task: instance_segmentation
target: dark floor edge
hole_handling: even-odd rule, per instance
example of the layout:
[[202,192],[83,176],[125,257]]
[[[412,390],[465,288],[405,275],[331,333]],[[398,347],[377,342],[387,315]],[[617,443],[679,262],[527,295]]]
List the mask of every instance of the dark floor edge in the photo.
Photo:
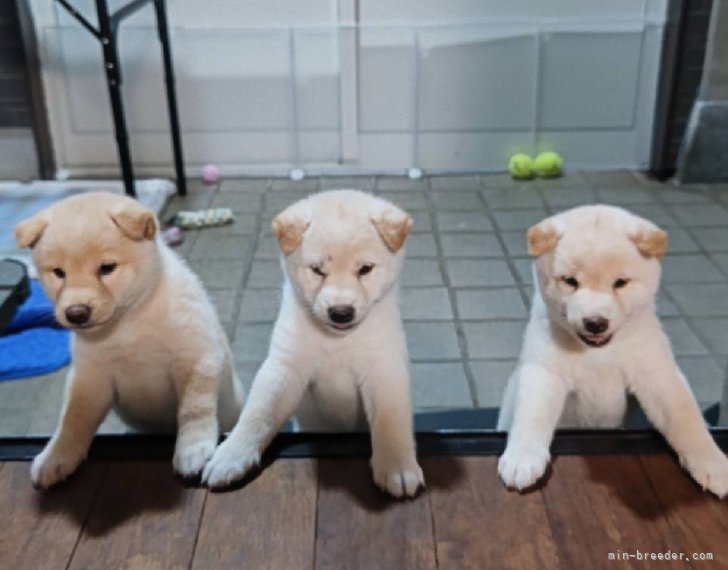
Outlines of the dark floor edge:
[[[556,433],[551,448],[553,455],[598,454],[627,454],[669,452],[669,447],[660,434],[653,430],[563,430]],[[331,434],[327,433],[281,433],[275,438],[265,454],[267,461],[279,458],[336,458],[369,457],[371,453],[370,440],[368,433]],[[505,447],[506,434],[487,430],[452,430],[444,431],[420,432],[416,433],[418,456],[444,455],[500,455]],[[89,458],[99,460],[168,460],[172,457],[174,446],[174,436],[136,434],[100,435],[96,437],[89,453]],[[39,453],[47,442],[49,437],[0,437],[0,461],[28,461]],[[728,451],[728,428],[713,428],[711,433],[722,451]]]

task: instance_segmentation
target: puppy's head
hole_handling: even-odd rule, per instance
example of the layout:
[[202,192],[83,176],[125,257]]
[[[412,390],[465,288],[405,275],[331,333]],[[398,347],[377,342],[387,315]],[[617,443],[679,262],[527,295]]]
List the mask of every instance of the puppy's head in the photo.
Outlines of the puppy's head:
[[298,297],[307,307],[320,324],[330,330],[342,332],[352,329],[363,321],[371,309],[391,288],[397,279],[402,265],[404,243],[413,222],[408,214],[385,200],[354,190],[336,190],[313,195],[294,204],[276,216],[272,224],[282,252],[285,272]]
[[535,263],[539,289],[549,309],[552,320],[568,330],[587,347],[601,347],[607,345],[623,323],[634,313],[646,307],[653,308],[660,277],[659,259],[667,252],[668,235],[652,223],[620,208],[608,206],[584,206],[567,211],[547,219],[529,229],[528,234],[529,253],[537,259]]
[[104,326],[115,321],[125,309],[141,301],[154,286],[153,279],[158,273],[159,257],[155,239],[158,224],[153,213],[130,198],[103,192],[94,192],[66,198],[16,225],[15,236],[19,247],[33,247],[33,258],[43,287],[54,302],[56,319],[63,325],[82,333],[101,330]]

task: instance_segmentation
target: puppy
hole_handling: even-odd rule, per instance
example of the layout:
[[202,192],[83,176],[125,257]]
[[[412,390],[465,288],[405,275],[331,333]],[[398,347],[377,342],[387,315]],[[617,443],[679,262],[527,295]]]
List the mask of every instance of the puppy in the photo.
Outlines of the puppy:
[[46,447],[32,462],[31,473],[33,484],[44,489],[68,477],[85,457],[98,426],[112,406],[129,425],[144,430],[177,432],[173,467],[183,476],[198,475],[216,447],[220,428],[229,429],[234,424],[242,405],[243,393],[234,372],[228,342],[214,310],[198,278],[159,238],[155,214],[128,197],[101,192],[72,196],[45,209],[14,227],[18,246],[33,248],[33,258],[43,287],[54,302],[57,321],[72,330],[72,366],[68,375],[60,424]]
[[528,230],[528,251],[534,257],[535,291],[519,365],[508,382],[497,429],[509,431],[506,449],[497,466],[501,478],[508,487],[523,489],[535,484],[543,474],[549,461],[549,448],[555,427],[619,427],[625,412],[627,391],[635,395],[654,426],[661,431],[693,478],[704,488],[723,498],[728,492],[728,460],[710,436],[690,388],[676,364],[669,343],[656,316],[655,301],[661,274],[659,259],[665,254],[669,236],[655,225],[620,208],[599,205],[576,208],[547,219]]
[[355,430],[370,425],[373,451],[371,463],[376,484],[396,497],[412,496],[423,483],[423,475],[415,456],[409,388],[408,358],[397,295],[397,281],[403,261],[402,248],[412,222],[405,212],[383,200],[352,189],[319,193],[297,202],[278,215],[272,223],[280,248],[285,279],[280,310],[271,338],[268,356],[255,377],[247,403],[234,430],[220,446],[203,472],[203,481],[216,488],[240,478],[260,460],[261,453],[287,418],[294,414],[302,430]]

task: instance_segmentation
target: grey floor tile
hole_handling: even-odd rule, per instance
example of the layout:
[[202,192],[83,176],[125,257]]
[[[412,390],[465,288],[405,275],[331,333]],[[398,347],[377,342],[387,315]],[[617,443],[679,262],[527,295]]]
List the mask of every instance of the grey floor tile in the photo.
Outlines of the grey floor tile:
[[214,306],[221,322],[229,322],[235,310],[236,297],[237,291],[233,289],[217,289],[208,291],[208,295]]
[[719,366],[715,359],[709,356],[699,357],[693,357],[683,356],[676,359],[678,364],[689,383],[697,400],[703,402],[720,402],[723,394],[723,387],[726,377],[725,371]]
[[334,176],[327,176],[320,179],[320,190],[341,189],[355,189],[367,192],[372,192],[374,189],[374,177],[370,176],[336,177]]
[[405,176],[384,176],[376,178],[375,185],[377,192],[382,191],[422,191],[427,189],[427,181],[424,179],[410,179]]
[[474,191],[462,191],[460,192],[432,192],[431,197],[434,208],[439,211],[455,210],[476,211],[483,210],[485,207],[478,193]]
[[589,185],[582,173],[578,171],[564,171],[561,177],[541,179],[543,178],[536,178],[532,183],[539,187],[549,188],[570,187],[584,187]]
[[419,234],[414,234],[408,237],[405,243],[406,251],[406,256],[417,257],[436,257],[438,254],[437,246],[433,234],[429,233],[423,233]]
[[223,259],[244,260],[248,254],[252,240],[248,237],[230,235],[222,236],[211,232],[215,231],[211,229],[210,232],[200,235],[194,244],[189,255],[190,259]]
[[664,286],[674,300],[687,315],[700,317],[707,316],[728,316],[728,288],[725,284],[719,283],[709,284],[669,284]]
[[631,185],[627,187],[603,188],[598,189],[596,194],[599,201],[603,203],[628,207],[634,204],[651,204],[655,203],[655,194],[637,185]]
[[434,259],[418,259],[406,258],[401,279],[403,285],[409,287],[416,287],[440,285],[444,284],[438,261]]
[[414,191],[392,192],[388,191],[384,192],[379,192],[378,195],[403,209],[407,211],[426,210],[428,206],[426,196],[424,192],[412,190]]
[[278,260],[280,256],[280,251],[276,239],[271,236],[264,235],[259,237],[254,254],[255,259]]
[[261,363],[265,358],[268,351],[273,326],[272,322],[263,324],[242,324],[237,327],[234,339],[232,345],[233,354],[236,362],[248,362]]
[[514,259],[513,263],[520,278],[522,283],[529,284],[533,284],[533,261],[529,258],[524,259]]
[[693,318],[692,322],[707,344],[709,349],[715,354],[720,355],[728,355],[728,318]]
[[517,360],[500,360],[470,361],[470,367],[472,371],[477,393],[479,407],[495,407],[500,408],[507,383],[511,375],[517,367]]
[[244,213],[253,214],[261,211],[263,198],[262,195],[257,194],[237,193],[227,192],[229,193],[218,193],[211,202],[210,207],[215,208],[231,208],[236,216]]
[[461,176],[455,175],[449,175],[447,176],[435,176],[429,177],[429,182],[431,190],[440,191],[473,190],[479,190],[481,186],[478,176],[474,175]]
[[728,252],[728,227],[716,227],[714,228],[698,228],[694,229],[694,235],[699,244],[708,251],[724,251]]
[[692,206],[699,205],[704,205],[711,206],[713,203],[708,194],[704,191],[702,187],[691,187],[687,186],[679,187],[672,186],[657,191],[660,200],[667,204],[688,205]]
[[728,253],[712,253],[710,256],[713,262],[726,274],[728,274]]
[[275,178],[271,180],[270,189],[276,192],[295,192],[303,194],[317,191],[319,189],[320,179],[316,177],[311,177],[298,181],[287,178]]
[[687,253],[698,252],[701,250],[699,245],[689,234],[686,230],[678,228],[672,228],[668,231],[669,236],[668,253]]
[[413,407],[417,409],[448,408],[468,408],[473,406],[466,376],[461,363],[438,363],[416,362],[411,365]]
[[527,210],[499,211],[494,212],[494,219],[496,224],[500,229],[505,231],[512,230],[525,230],[545,219],[548,215],[545,209],[531,209]]
[[507,173],[488,173],[486,174],[481,174],[479,178],[482,185],[486,190],[500,188],[517,188],[524,189],[535,185],[537,181],[523,181],[514,179]]
[[426,360],[457,359],[461,357],[456,331],[453,322],[434,323],[430,322],[412,322],[405,323],[409,355],[412,360]]
[[489,259],[477,260],[455,259],[447,259],[446,266],[453,287],[479,286],[488,286],[515,285],[515,281],[506,262],[502,260]]
[[528,186],[524,188],[503,188],[484,190],[482,195],[489,207],[493,210],[527,209],[540,208],[544,206],[543,200],[534,186]]
[[206,287],[212,289],[233,289],[238,286],[242,278],[244,261],[239,260],[200,259],[196,259],[189,262],[190,267],[200,278]]
[[597,199],[595,192],[591,188],[585,187],[574,187],[572,188],[547,188],[542,190],[542,194],[547,204],[556,210],[560,210],[578,206],[596,203]]
[[724,225],[728,224],[728,212],[721,206],[712,204],[706,205],[681,205],[673,210],[676,218],[685,225],[697,227],[702,226]]
[[[665,257],[662,264],[663,268],[663,279],[668,283],[683,283],[706,282],[716,281],[725,283],[725,278],[713,263],[705,255],[669,255]],[[725,286],[728,294],[728,282]]]
[[6,409],[31,409],[42,393],[45,387],[51,378],[53,374],[46,374],[38,376],[0,382],[0,407]]
[[238,320],[241,322],[260,321],[271,322],[275,320],[280,306],[281,294],[282,292],[280,288],[272,288],[268,289],[248,289],[243,293]]
[[402,308],[402,315],[405,320],[452,320],[454,317],[447,289],[443,287],[435,288],[410,288],[402,290],[400,296],[400,300]]
[[256,214],[241,214],[235,213],[233,223],[211,228],[207,228],[199,230],[188,230],[188,233],[192,232],[196,232],[202,235],[208,232],[214,232],[215,235],[225,236],[230,235],[251,235],[255,233],[258,217]]
[[641,204],[636,204],[629,207],[631,212],[648,220],[664,228],[670,228],[677,225],[676,219],[669,213],[667,209],[660,205],[656,204],[649,204],[645,205]]
[[498,239],[494,233],[454,233],[441,235],[441,242],[443,250],[443,254],[448,257],[502,257],[503,250]]
[[283,275],[279,261],[267,260],[255,260],[252,265],[247,284],[247,287],[258,288],[275,288],[280,286],[283,282]]
[[612,171],[602,171],[582,172],[581,174],[586,181],[593,186],[598,187],[603,187],[626,186],[634,184],[637,181],[631,172],[624,170],[614,170]]
[[457,290],[456,296],[459,318],[463,320],[474,320],[504,318],[511,319],[526,319],[528,312],[518,288],[509,288],[507,289],[481,290]]
[[282,191],[278,193],[267,193],[264,198],[265,212],[271,215],[271,218],[284,210],[289,206],[310,195],[312,193],[304,191],[298,193],[284,192]]
[[522,230],[515,231],[501,232],[501,235],[508,253],[512,257],[528,257],[527,242],[526,232]]
[[410,234],[414,234],[433,231],[432,224],[429,211],[410,211],[408,212],[413,221],[413,224],[410,230]]
[[461,211],[449,211],[451,212],[439,211],[436,215],[438,227],[441,232],[469,232],[492,231],[493,227],[492,223],[484,211],[473,212]]
[[272,181],[268,178],[234,178],[228,179],[226,178],[221,181],[218,194],[224,194],[231,193],[235,194],[239,193],[254,194],[263,194],[269,187]]
[[688,355],[708,355],[708,350],[693,332],[684,319],[662,319],[662,326],[671,343],[675,355],[683,356]]
[[498,321],[480,323],[463,323],[469,358],[474,359],[505,358],[515,358],[519,355],[525,329],[526,322]]
[[679,316],[679,310],[670,299],[666,297],[665,293],[659,293],[657,297],[657,313],[659,317]]

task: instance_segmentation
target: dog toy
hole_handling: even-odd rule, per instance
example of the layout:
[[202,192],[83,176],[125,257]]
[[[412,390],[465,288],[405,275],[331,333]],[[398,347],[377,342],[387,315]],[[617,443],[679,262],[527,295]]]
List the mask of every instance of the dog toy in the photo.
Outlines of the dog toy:
[[550,151],[539,153],[535,160],[535,168],[538,174],[543,178],[552,178],[560,176],[562,172],[563,160],[557,152]]
[[217,226],[229,224],[235,220],[231,208],[215,208],[206,210],[194,211],[179,211],[169,222],[183,229],[190,229]]
[[202,167],[202,179],[204,183],[209,184],[213,184],[219,181],[220,175],[219,168],[212,164],[208,164]]
[[516,153],[510,159],[508,165],[508,170],[513,178],[519,180],[526,180],[532,178],[533,176],[534,163],[531,157],[524,153]]

